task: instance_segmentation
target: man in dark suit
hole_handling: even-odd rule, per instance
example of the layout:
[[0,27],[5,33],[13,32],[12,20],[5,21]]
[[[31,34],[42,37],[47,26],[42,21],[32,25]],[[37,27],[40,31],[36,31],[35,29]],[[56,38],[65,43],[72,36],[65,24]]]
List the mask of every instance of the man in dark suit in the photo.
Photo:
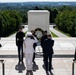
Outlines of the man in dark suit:
[[41,46],[43,49],[43,42],[46,38],[47,40],[47,33],[46,29],[43,33],[43,35],[41,39]]
[[[54,52],[53,51],[54,40],[52,40],[50,33],[48,36],[47,34],[47,39],[44,40],[43,47],[45,58],[44,65],[45,63],[45,69],[47,73],[49,69],[50,72],[51,71],[52,65],[52,56]],[[48,62],[49,59],[49,64]]]
[[[47,39],[47,31],[45,30],[41,39],[41,46],[43,50],[43,44],[45,39]],[[44,50],[43,51],[43,61],[45,61]]]
[[23,38],[25,37],[25,33],[21,30],[24,28],[20,27],[18,32],[16,34],[16,44],[18,48],[18,54],[19,62],[22,61],[23,63]]

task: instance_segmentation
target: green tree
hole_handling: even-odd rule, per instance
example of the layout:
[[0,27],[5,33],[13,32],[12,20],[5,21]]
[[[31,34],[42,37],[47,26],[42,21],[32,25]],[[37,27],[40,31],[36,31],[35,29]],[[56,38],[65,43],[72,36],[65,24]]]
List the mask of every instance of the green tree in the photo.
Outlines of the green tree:
[[58,14],[56,19],[55,20],[57,27],[61,30],[65,32],[70,34],[72,36],[76,36],[76,10],[70,11],[71,10],[66,10],[62,12],[61,12]]

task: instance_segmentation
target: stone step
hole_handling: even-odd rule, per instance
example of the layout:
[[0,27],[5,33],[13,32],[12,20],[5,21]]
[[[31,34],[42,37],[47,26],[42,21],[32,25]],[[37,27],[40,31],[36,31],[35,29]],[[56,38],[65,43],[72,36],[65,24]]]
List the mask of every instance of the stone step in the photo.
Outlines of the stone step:
[[[53,57],[54,58],[74,58],[74,55],[72,54],[66,55],[68,54],[63,55],[65,54],[59,55],[54,54]],[[18,58],[18,55],[0,55],[0,58]],[[35,58],[43,58],[43,54],[38,54],[40,53],[36,54]]]

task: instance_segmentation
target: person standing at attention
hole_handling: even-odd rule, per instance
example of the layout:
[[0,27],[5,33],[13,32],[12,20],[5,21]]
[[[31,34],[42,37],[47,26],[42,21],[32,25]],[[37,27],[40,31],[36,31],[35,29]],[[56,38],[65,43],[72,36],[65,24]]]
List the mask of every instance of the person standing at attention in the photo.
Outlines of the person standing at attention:
[[26,64],[27,72],[30,72],[28,71],[32,72],[32,67],[33,67],[32,63],[33,55],[34,51],[33,44],[37,42],[37,40],[34,40],[34,38],[31,32],[27,32],[26,37],[26,38],[23,43],[23,53],[25,54]]
[[41,45],[43,52],[43,61],[45,61],[45,57],[43,47],[44,40],[47,39],[47,31],[45,30],[41,39]]
[[16,45],[18,48],[18,53],[19,63],[22,62],[23,62],[23,38],[25,37],[25,33],[21,30],[24,28],[20,27],[18,32],[16,34]]
[[[44,40],[43,47],[45,57],[45,61],[44,61],[46,73],[48,73],[48,71],[51,72],[52,66],[52,55],[54,54],[53,50],[54,40],[52,40],[52,38],[50,34],[48,34],[47,37],[48,38]],[[49,61],[49,62],[48,63],[48,61]]]

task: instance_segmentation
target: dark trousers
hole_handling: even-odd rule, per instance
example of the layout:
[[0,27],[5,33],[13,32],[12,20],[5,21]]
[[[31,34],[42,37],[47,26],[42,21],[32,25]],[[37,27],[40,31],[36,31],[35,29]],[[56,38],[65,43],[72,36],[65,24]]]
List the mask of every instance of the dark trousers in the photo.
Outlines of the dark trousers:
[[18,46],[18,54],[19,62],[22,61],[23,61],[23,46]]
[[[33,45],[34,51],[37,45],[37,43],[34,43]],[[32,59],[33,63],[35,59],[35,51],[33,54],[33,61]]]
[[45,61],[45,54],[43,52],[43,61]]
[[52,63],[52,55],[49,54],[45,54],[45,61],[44,62],[45,66],[45,70],[48,71],[48,70],[51,71]]
[[33,54],[33,63],[35,59],[35,51]]

